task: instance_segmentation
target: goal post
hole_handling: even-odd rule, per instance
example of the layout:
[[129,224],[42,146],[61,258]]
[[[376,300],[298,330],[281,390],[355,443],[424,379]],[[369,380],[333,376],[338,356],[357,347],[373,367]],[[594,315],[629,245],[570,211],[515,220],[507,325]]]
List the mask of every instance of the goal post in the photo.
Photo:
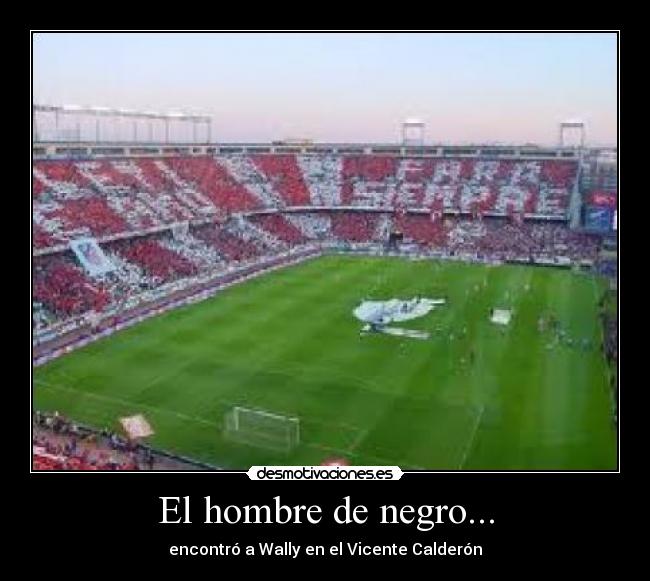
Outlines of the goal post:
[[235,406],[226,413],[224,425],[224,434],[227,439],[237,442],[257,447],[265,448],[287,453],[294,449],[300,442],[300,423],[299,418],[240,406]]

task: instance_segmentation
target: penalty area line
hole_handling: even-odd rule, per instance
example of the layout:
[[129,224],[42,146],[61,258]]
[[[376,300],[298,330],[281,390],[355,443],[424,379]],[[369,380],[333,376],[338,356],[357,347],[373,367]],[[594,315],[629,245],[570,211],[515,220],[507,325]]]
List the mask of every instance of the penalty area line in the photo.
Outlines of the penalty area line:
[[93,393],[74,388],[51,383],[41,380],[34,380],[34,384],[40,384],[48,388],[66,392],[77,393],[90,398],[94,399],[131,407],[140,408],[159,413],[175,416],[184,420],[219,427],[220,424],[195,416],[193,416],[158,407],[140,403],[129,400],[108,396]]
[[466,446],[463,453],[460,461],[457,467],[457,471],[461,469],[465,463],[470,452],[473,447],[477,432],[482,419],[483,414],[485,410],[485,404],[481,405],[479,412],[476,415],[476,419]]
[[353,453],[367,435],[369,431],[368,429],[358,429],[358,432],[356,436],[353,441],[348,448],[348,453]]

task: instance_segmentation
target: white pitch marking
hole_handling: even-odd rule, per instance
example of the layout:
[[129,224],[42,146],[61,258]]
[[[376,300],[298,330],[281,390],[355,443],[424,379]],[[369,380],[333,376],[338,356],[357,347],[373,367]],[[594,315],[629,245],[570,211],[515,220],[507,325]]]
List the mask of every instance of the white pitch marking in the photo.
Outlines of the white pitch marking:
[[481,407],[476,417],[477,418],[467,445],[461,458],[461,460],[457,468],[459,471],[465,463],[470,452],[473,446],[477,431],[482,419],[483,414],[485,409],[485,405],[481,405]]
[[367,435],[369,430],[365,429],[363,430],[359,430],[357,435],[354,440],[351,444],[348,449],[348,453],[353,452],[359,445]]
[[42,380],[35,380],[34,383],[39,383],[50,388],[75,393],[79,393],[85,396],[99,400],[116,403],[127,406],[137,407],[157,412],[175,416],[187,420],[214,426],[219,426],[219,424],[196,416],[192,416],[177,412],[124,399],[96,394],[73,388],[50,383]]

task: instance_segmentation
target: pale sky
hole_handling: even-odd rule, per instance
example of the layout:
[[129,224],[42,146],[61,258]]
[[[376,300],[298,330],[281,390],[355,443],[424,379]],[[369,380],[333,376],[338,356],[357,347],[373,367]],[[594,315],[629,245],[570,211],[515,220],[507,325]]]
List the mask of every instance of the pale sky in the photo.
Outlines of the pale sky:
[[89,105],[146,110],[204,113],[213,117],[213,138],[220,142],[260,142],[300,136],[322,142],[397,142],[402,119],[413,116],[425,120],[427,143],[505,142],[555,144],[560,120],[579,118],[586,123],[589,144],[617,144],[617,39],[614,33],[495,34],[385,33],[323,34],[249,33],[178,34],[36,33],[33,38],[33,86],[35,103]]

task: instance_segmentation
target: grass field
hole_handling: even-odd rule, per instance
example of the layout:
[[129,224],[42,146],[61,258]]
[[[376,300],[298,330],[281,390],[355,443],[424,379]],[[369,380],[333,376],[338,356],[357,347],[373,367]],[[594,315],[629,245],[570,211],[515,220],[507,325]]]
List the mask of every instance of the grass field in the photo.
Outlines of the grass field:
[[[600,352],[601,332],[596,314],[601,281],[566,270],[362,257],[328,256],[270,274],[228,289],[209,300],[161,315],[34,370],[34,401],[36,409],[57,410],[83,423],[116,429],[118,417],[143,412],[156,430],[152,445],[224,467],[247,468],[253,464],[317,464],[331,456],[343,456],[356,465],[389,464],[405,468],[468,469],[616,469],[616,432],[612,422],[606,364]],[[234,404],[300,417],[302,442],[289,456],[228,441],[221,436],[225,414]],[[377,334],[361,337],[352,310],[362,299],[410,298],[415,295],[448,298],[448,305],[400,326],[432,331],[432,338],[424,341]],[[592,340],[593,348],[586,350],[561,344],[551,348],[552,334],[538,331],[538,317],[553,312],[571,337]],[[513,308],[515,313],[509,328],[499,328],[487,320],[491,307]],[[475,354],[473,363],[468,362],[471,349]]]

